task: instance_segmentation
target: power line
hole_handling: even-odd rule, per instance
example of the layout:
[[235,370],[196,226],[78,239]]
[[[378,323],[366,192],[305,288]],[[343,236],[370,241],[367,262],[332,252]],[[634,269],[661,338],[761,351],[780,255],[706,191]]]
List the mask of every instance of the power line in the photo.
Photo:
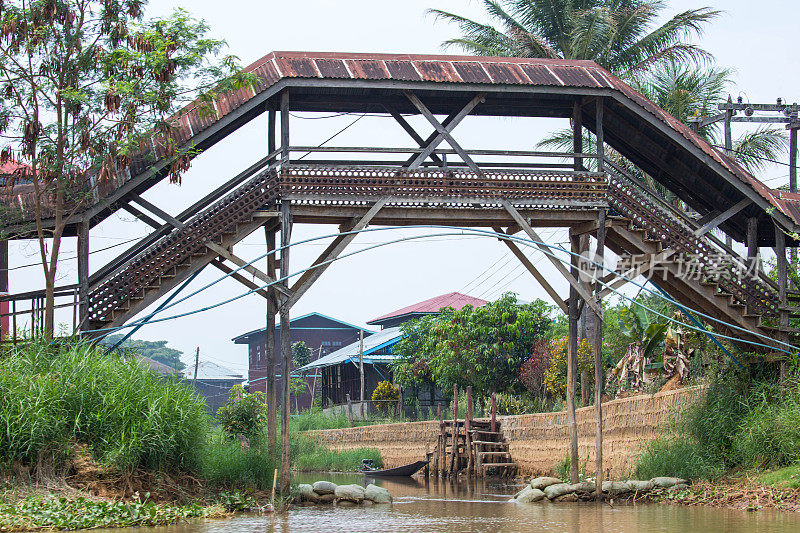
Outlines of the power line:
[[[175,302],[160,308],[143,319],[123,326],[91,330],[95,332],[111,332],[130,327],[139,327],[147,323],[163,322],[207,311],[227,304],[278,283],[282,283],[290,278],[323,265],[372,249],[408,240],[412,240],[429,237],[426,235],[401,238],[345,254],[334,259],[296,271],[282,278],[216,303],[179,314],[158,319],[152,319],[155,315],[179,303],[227,277],[247,265],[242,266],[207,285],[201,289]],[[650,308],[626,294],[615,289],[599,278],[597,282],[619,296],[671,322],[679,324],[689,329],[720,338],[793,354],[786,349],[774,345],[784,346],[794,351],[798,348],[786,342],[778,340],[763,334],[750,331],[734,323],[730,323],[684,305],[678,304],[684,312],[693,314],[728,327],[733,330],[745,332],[774,343],[772,346],[757,342],[729,336],[716,332],[712,334],[698,323],[698,326],[682,322]],[[500,236],[504,239],[521,243],[528,247],[537,246],[547,256],[563,262],[567,261],[556,255],[551,249],[557,250],[572,256],[580,255],[563,248],[525,238],[502,234],[493,231],[474,228],[460,230],[495,238]],[[672,298],[650,289],[633,279],[622,275],[602,264],[590,259],[590,263],[602,271],[607,270],[615,276],[635,285],[657,297],[675,305],[675,301]],[[343,233],[356,233],[396,229],[395,227],[378,227]],[[454,229],[450,226],[434,225],[415,226],[421,228],[433,228]],[[293,245],[289,244],[271,251],[259,258],[275,253]],[[441,233],[432,236],[459,235],[458,233]],[[315,240],[329,237],[324,236],[308,240]]]
[[[98,253],[104,251],[136,241],[141,239],[140,237],[136,237],[107,247],[95,250],[89,252],[89,254]],[[41,266],[41,262],[33,263],[11,267],[7,269],[0,269],[0,271],[4,270],[9,271],[25,268],[33,267],[37,266]],[[57,261],[58,263],[73,259],[77,258],[77,255],[60,258]]]

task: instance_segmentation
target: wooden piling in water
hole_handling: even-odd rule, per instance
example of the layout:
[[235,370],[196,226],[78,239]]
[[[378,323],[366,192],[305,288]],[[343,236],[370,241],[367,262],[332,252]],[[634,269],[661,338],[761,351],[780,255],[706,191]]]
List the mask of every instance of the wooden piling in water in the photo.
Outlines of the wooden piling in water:
[[448,470],[448,475],[451,476],[457,472],[459,466],[458,437],[459,434],[458,429],[458,390],[457,385],[453,385],[453,423],[451,429],[451,440],[452,444],[451,447],[450,460]]
[[471,432],[472,428],[473,410],[472,390],[470,385],[466,389],[466,393],[467,411],[465,419],[465,449],[467,456],[467,470],[470,477],[474,475],[474,452],[472,444],[472,436]]

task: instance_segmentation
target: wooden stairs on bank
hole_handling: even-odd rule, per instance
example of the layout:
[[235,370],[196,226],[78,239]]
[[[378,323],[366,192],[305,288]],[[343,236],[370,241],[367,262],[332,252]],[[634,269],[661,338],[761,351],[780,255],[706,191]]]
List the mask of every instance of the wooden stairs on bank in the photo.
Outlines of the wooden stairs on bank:
[[501,430],[501,422],[497,418],[496,396],[492,394],[492,415],[490,419],[471,419],[472,407],[471,390],[467,390],[468,416],[462,420],[456,417],[452,420],[439,420],[440,431],[434,451],[426,453],[429,464],[427,474],[442,477],[452,477],[465,472],[469,477],[490,475],[511,476],[516,474],[517,467],[511,456],[508,443]]

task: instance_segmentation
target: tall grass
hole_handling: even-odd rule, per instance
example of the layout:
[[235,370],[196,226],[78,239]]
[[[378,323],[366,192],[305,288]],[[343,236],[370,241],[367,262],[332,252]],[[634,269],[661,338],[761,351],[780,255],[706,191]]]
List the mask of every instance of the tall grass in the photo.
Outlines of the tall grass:
[[322,471],[353,472],[361,466],[363,459],[372,459],[374,467],[380,467],[381,463],[380,451],[373,448],[362,448],[354,450],[336,450],[328,448],[316,442],[310,435],[293,432],[291,436],[291,462],[294,469],[298,471]]
[[44,456],[63,459],[75,443],[86,444],[94,457],[102,463],[122,470],[168,468],[194,468],[197,464],[198,454],[209,426],[207,417],[203,412],[203,403],[187,386],[160,377],[134,360],[115,355],[105,356],[102,350],[85,344],[32,342],[18,347],[6,349],[0,356],[0,467],[14,463],[35,464]]
[[271,487],[276,465],[268,453],[266,445],[255,441],[249,446],[243,448],[237,440],[232,439],[220,429],[216,428],[212,431],[204,444],[200,454],[199,471],[202,478],[211,485],[229,489],[259,489],[263,490]]
[[639,477],[652,477],[658,475],[672,475],[689,478],[713,478],[735,469],[756,469],[784,467],[800,461],[800,382],[792,381],[781,386],[767,380],[755,381],[736,379],[720,379],[709,387],[702,398],[684,410],[677,419],[668,437],[651,442],[644,449],[636,468]]

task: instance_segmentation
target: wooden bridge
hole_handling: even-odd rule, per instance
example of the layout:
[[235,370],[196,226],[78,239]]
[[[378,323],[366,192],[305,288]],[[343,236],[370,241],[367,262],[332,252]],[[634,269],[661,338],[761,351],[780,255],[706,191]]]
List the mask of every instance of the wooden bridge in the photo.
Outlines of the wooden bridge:
[[[577,262],[567,267],[550,258],[570,285],[570,296],[560,295],[510,240],[503,241],[566,313],[570,302],[597,312],[601,298],[638,273],[654,274],[653,281],[680,304],[720,320],[712,328],[738,338],[774,346],[772,339],[789,341],[796,332],[789,328],[789,318],[798,314],[792,304],[800,295],[787,287],[785,250],[798,230],[800,198],[768,188],[695,133],[596,64],[583,61],[466,57],[272,52],[248,68],[262,80],[255,91],[245,89],[219,98],[214,118],[189,107],[173,119],[184,147],[206,150],[249,121],[266,114],[269,146],[258,161],[179,214],[141,198],[141,194],[164,178],[169,165],[157,140],[99,188],[98,200],[72,223],[67,233],[79,237],[79,284],[59,289],[67,305],[77,304],[76,329],[93,330],[122,325],[206,266],[215,267],[270,301],[268,314],[287,313],[366,225],[440,225],[484,228],[541,242],[538,227],[569,227],[573,253],[588,251],[589,236],[624,259],[625,270],[604,276],[609,288],[580,280]],[[418,147],[297,147],[290,143],[290,112],[382,113],[392,117]],[[464,148],[456,139],[458,125],[470,115],[570,119],[574,132],[573,151],[567,153]],[[292,223],[338,224],[343,231],[298,280],[259,287],[291,273],[288,247],[273,255],[265,272],[235,255],[234,245],[264,227],[267,249],[289,246]],[[95,272],[88,273],[89,229],[122,208],[154,228],[152,233]],[[689,211],[675,209],[618,164],[622,156],[683,200]],[[760,246],[776,251],[779,276],[777,283],[750,265]],[[748,246],[748,257],[741,257],[710,232],[715,227]],[[416,131],[405,118],[409,113],[424,117],[434,131],[426,136]],[[23,222],[5,231],[17,239],[29,236],[32,224]],[[594,133],[596,146],[583,147],[584,131]],[[5,202],[26,205],[17,190]],[[5,299],[39,301],[40,294]]]
[[[639,274],[644,274],[681,306],[707,318],[713,330],[744,342],[753,342],[779,361],[797,334],[790,326],[800,294],[788,288],[786,247],[796,247],[800,226],[800,195],[770,189],[697,134],[595,63],[583,61],[446,56],[272,52],[247,68],[260,80],[256,87],[221,96],[214,104],[215,115],[190,105],[171,120],[182,150],[205,151],[250,121],[266,116],[267,145],[253,164],[179,214],[140,196],[166,177],[171,161],[160,136],[94,190],[96,202],[73,219],[65,235],[78,236],[78,284],[58,288],[59,307],[73,307],[74,327],[90,335],[122,325],[185,284],[204,267],[212,266],[266,299],[266,375],[275,375],[275,316],[280,315],[280,352],[290,360],[290,309],[366,226],[435,225],[492,229],[569,318],[567,403],[573,476],[577,480],[577,437],[573,404],[579,319],[582,314],[596,355],[602,352],[602,298]],[[573,132],[572,151],[565,153],[501,150],[461,146],[457,126],[468,116],[554,118],[568,120]],[[376,113],[392,118],[413,142],[413,148],[378,146],[295,146],[290,139],[291,113]],[[89,273],[90,229],[122,208],[153,228],[153,232],[93,273]],[[450,427],[451,457],[462,458],[461,449],[485,468],[508,467],[497,428],[461,427],[457,419]],[[340,233],[297,280],[290,283],[291,226],[301,223],[339,225]],[[623,268],[603,276],[604,285],[581,276],[581,256],[587,254],[592,237],[601,260],[607,247],[620,257]],[[569,285],[569,296],[560,294],[513,241],[518,233],[540,248]],[[1,198],[5,208],[22,209],[19,223],[2,231],[12,238],[28,238],[34,233],[29,192],[19,186]],[[235,255],[236,243],[263,227],[269,259],[265,271]],[[543,227],[569,228],[571,260],[565,267],[536,231]],[[43,291],[0,297],[12,303],[13,340],[19,314],[40,314]],[[602,487],[602,388],[596,387],[594,400],[597,424],[597,486]],[[777,282],[768,278],[755,261],[761,247],[772,247],[777,259]],[[665,202],[636,176],[645,173],[683,202],[685,211]],[[747,247],[747,256],[740,256],[712,233],[716,228]],[[427,135],[416,130],[405,117],[422,117],[434,131]],[[276,406],[276,386],[270,378],[267,383],[268,404]],[[284,402],[284,435],[288,443],[289,403]],[[604,381],[599,357],[595,358],[595,382]],[[289,372],[282,372],[282,391],[289,396]],[[594,146],[583,146],[586,131],[594,135]]]

